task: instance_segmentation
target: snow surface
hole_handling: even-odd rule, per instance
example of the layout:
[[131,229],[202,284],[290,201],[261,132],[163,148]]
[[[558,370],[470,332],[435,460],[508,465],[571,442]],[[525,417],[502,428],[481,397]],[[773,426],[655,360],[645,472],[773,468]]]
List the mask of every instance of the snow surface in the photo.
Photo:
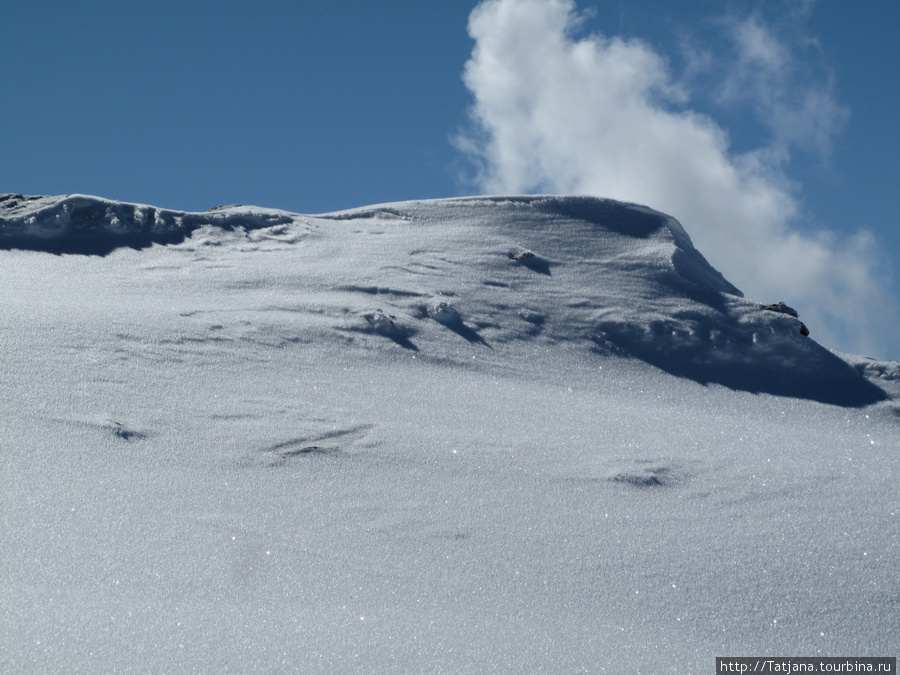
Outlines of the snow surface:
[[586,197],[486,197],[395,203],[315,216],[238,205],[191,214],[79,195],[37,198],[3,194],[0,199],[2,521],[0,667],[3,672],[711,672],[716,655],[896,656],[900,635],[898,452],[900,448],[900,365],[834,353],[801,334],[799,318],[764,307],[786,298],[746,299],[698,253],[679,222],[645,207]]

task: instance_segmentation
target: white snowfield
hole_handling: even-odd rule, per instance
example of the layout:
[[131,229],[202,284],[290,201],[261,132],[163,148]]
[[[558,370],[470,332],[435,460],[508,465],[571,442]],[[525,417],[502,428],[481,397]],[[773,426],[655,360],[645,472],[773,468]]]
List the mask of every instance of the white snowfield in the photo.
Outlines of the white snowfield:
[[0,205],[0,454],[2,461],[0,576],[0,671],[72,673],[153,672],[455,673],[472,672],[709,673],[717,656],[897,656],[900,635],[900,365],[834,353],[802,334],[800,318],[765,306],[787,298],[746,299],[697,252],[679,222],[645,207],[586,197],[485,197],[394,203],[317,216],[239,205],[192,214],[83,196],[39,197],[1,195]]

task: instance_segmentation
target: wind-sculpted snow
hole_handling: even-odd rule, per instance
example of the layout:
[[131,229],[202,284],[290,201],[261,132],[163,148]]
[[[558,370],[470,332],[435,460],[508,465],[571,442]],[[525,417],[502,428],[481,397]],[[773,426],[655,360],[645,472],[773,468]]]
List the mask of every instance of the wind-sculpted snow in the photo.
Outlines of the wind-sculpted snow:
[[486,197],[396,203],[310,217],[257,207],[228,206],[203,213],[178,212],[78,195],[61,198],[0,196],[0,241],[3,247],[87,254],[107,254],[119,247],[140,248],[154,243],[250,247],[264,238],[287,245],[303,241],[305,262],[296,285],[336,291],[326,312],[352,311],[351,319],[337,324],[335,329],[383,337],[404,348],[446,358],[447,341],[435,334],[442,329],[483,347],[530,340],[640,359],[671,374],[735,389],[812,399],[840,405],[861,406],[885,399],[885,393],[846,362],[804,335],[805,329],[795,316],[766,311],[765,304],[749,301],[701,256],[683,227],[672,218],[645,207],[589,197]]
[[119,202],[83,195],[72,195],[56,197],[28,197],[17,194],[2,194],[0,198],[0,250],[16,248],[51,252],[104,255],[119,247],[144,248],[154,243],[167,244],[178,243],[194,231],[204,227],[257,229],[292,222],[291,216],[275,210],[250,207],[224,207],[204,213],[192,213],[162,209],[152,206]]
[[314,216],[238,205],[193,214],[81,196],[36,198],[5,196],[0,208],[0,538],[0,610],[0,672],[520,672],[707,673],[720,655],[890,654],[900,641],[897,485],[900,480],[900,364],[834,354],[807,336],[787,297],[746,299],[706,262],[679,223],[646,207],[586,197],[487,197],[395,203]]
[[[401,317],[429,317],[469,340],[487,345],[534,338],[550,344],[588,345],[597,353],[639,358],[671,374],[741,390],[806,398],[834,404],[859,406],[885,399],[884,392],[847,363],[803,334],[805,330],[795,317],[766,310],[765,304],[749,301],[701,256],[678,221],[645,207],[585,197],[514,197],[510,198],[478,198],[419,203],[394,204],[376,214],[372,209],[340,213],[341,222],[351,222],[356,213],[362,223],[394,218],[370,244],[369,259],[383,265],[383,282],[398,271],[418,277],[419,290],[440,289],[441,296],[428,303],[398,295],[384,301]],[[405,240],[407,254],[397,256],[390,230]]]

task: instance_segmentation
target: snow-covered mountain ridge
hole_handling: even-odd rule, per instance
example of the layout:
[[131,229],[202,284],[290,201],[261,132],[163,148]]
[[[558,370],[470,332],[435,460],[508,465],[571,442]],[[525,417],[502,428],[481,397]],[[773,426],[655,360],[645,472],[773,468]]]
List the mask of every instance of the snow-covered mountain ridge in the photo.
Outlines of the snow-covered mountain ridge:
[[0,672],[208,672],[401,673],[509,672],[710,673],[718,655],[893,655],[899,642],[900,554],[900,399],[898,365],[832,353],[807,335],[786,306],[744,298],[700,255],[679,223],[645,207],[585,197],[486,197],[392,203],[315,216],[238,205],[191,214],[82,196],[30,198],[13,195],[0,200],[0,538],[0,607]]
[[316,290],[328,288],[354,298],[353,307],[333,306],[327,310],[341,318],[332,328],[378,335],[414,351],[436,329],[429,319],[484,347],[516,340],[588,345],[593,352],[636,357],[673,374],[750,391],[776,393],[847,405],[865,405],[887,399],[887,393],[860,373],[875,374],[878,383],[896,376],[893,366],[855,359],[855,367],[803,335],[801,322],[789,314],[765,310],[769,304],[749,301],[697,252],[684,228],[674,219],[646,207],[590,197],[475,197],[386,204],[315,216],[241,205],[218,207],[202,213],[187,213],[81,195],[34,197],[0,195],[0,248],[105,255],[120,247],[143,248],[154,244],[175,245],[184,250],[221,243],[248,249],[295,245],[314,257],[316,242],[347,240],[348,244],[322,252],[329,259],[306,268]]

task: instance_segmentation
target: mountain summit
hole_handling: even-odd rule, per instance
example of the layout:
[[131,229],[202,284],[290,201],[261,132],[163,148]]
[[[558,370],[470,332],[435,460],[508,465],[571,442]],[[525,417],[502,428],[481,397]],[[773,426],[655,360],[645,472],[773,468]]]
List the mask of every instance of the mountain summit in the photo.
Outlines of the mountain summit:
[[186,256],[215,244],[246,252],[295,247],[302,264],[292,274],[297,299],[331,295],[315,309],[333,317],[333,330],[379,336],[407,349],[445,356],[456,348],[446,340],[446,330],[485,348],[517,342],[637,358],[674,375],[743,390],[805,398],[842,405],[863,406],[887,398],[884,392],[841,358],[806,337],[807,331],[794,312],[777,311],[787,305],[748,301],[694,247],[685,229],[674,218],[642,206],[589,197],[524,196],[463,198],[392,203],[315,216],[237,205],[218,207],[204,213],[181,212],[78,195],[47,197],[0,196],[0,248],[40,250],[61,254],[106,255],[117,249],[167,245]]

